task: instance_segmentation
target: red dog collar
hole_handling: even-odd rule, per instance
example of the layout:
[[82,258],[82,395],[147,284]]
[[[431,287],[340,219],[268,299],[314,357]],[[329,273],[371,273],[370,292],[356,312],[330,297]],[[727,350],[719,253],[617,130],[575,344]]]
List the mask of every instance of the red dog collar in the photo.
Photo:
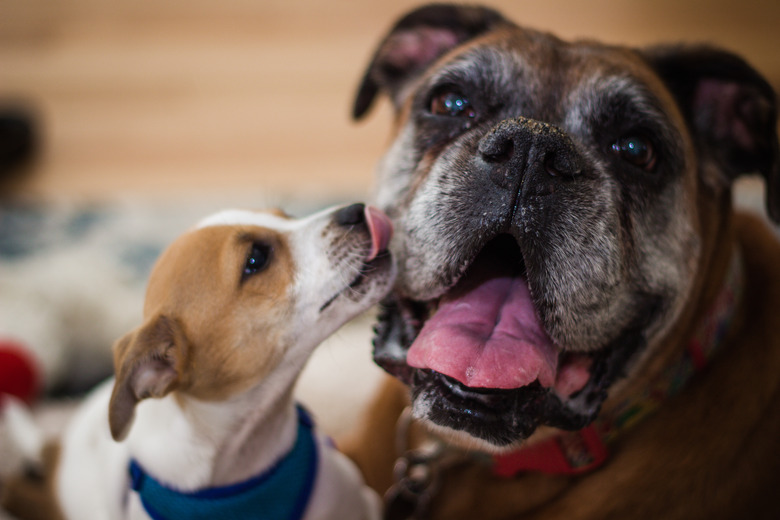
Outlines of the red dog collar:
[[548,474],[567,475],[575,475],[588,472],[602,465],[608,458],[607,448],[600,434],[593,424],[581,430],[573,432],[563,432],[551,438],[506,454],[493,456],[493,474],[502,477],[511,477],[522,472],[539,472]]

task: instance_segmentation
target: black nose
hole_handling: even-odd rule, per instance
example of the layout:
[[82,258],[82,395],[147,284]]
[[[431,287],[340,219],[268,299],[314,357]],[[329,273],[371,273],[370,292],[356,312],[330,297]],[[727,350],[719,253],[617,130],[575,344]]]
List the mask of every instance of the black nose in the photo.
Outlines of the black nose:
[[528,169],[535,169],[557,177],[574,177],[582,173],[584,161],[571,139],[565,132],[550,124],[522,117],[518,117],[501,122],[482,138],[478,145],[478,156],[488,170],[490,178],[498,185],[505,188],[515,184],[518,176]]
[[347,227],[361,224],[365,222],[365,205],[361,203],[356,203],[345,207],[337,211],[334,218],[336,223],[342,226]]

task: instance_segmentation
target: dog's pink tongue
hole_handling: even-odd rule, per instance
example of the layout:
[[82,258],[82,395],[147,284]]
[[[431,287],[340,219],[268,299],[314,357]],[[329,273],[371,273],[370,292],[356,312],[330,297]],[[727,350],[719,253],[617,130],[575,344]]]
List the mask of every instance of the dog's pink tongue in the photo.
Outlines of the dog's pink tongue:
[[388,246],[393,233],[393,228],[392,223],[389,218],[380,210],[371,206],[366,206],[364,211],[372,242],[372,246],[366,261],[370,261],[377,257],[379,253],[386,250]]
[[487,280],[468,292],[451,299],[444,297],[438,310],[425,324],[407,353],[407,363],[413,367],[433,370],[453,378],[470,387],[513,389],[528,385],[538,379],[542,386],[551,387],[555,384],[557,367],[558,351],[542,327],[533,308],[527,283],[522,278],[501,277]]

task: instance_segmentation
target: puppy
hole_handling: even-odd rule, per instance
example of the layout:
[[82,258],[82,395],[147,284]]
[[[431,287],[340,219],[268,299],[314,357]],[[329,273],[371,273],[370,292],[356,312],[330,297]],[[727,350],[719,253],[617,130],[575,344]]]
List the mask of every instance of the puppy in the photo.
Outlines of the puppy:
[[[770,217],[780,219],[779,162],[775,94],[766,80],[737,55],[706,46],[633,49],[587,41],[565,42],[552,35],[520,27],[489,8],[431,4],[405,15],[381,42],[358,90],[353,115],[360,119],[380,94],[388,97],[395,108],[394,140],[378,169],[376,202],[395,222],[392,247],[399,265],[398,279],[377,329],[375,360],[404,384],[388,383],[349,450],[374,487],[387,494],[390,518],[778,518],[780,506],[774,495],[780,463],[780,328],[771,311],[780,305],[780,244],[764,222],[732,211],[732,182],[743,173],[764,175]],[[401,446],[401,458],[393,485],[394,445]]]
[[[116,378],[96,389],[79,409],[64,434],[50,483],[56,499],[56,509],[64,519],[285,518],[378,519],[379,499],[366,487],[353,464],[313,430],[309,416],[293,402],[293,387],[313,348],[348,320],[383,298],[394,279],[394,265],[386,250],[393,229],[381,211],[357,204],[322,212],[298,221],[279,214],[230,211],[214,214],[175,241],[159,258],[148,282],[142,325],[114,344]],[[5,497],[19,515],[28,510],[12,496]]]

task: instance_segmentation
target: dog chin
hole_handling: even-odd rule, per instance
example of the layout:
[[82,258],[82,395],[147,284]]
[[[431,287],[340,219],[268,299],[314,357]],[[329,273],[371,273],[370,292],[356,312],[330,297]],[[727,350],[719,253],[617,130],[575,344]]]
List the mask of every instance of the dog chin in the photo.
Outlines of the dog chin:
[[416,401],[412,410],[412,416],[417,420],[431,433],[436,437],[449,445],[458,447],[466,451],[481,452],[491,454],[498,454],[510,451],[514,449],[522,443],[517,442],[503,446],[499,446],[495,443],[484,440],[464,431],[455,429],[453,427],[445,426],[430,421],[427,417],[427,413],[428,404],[424,402]]

